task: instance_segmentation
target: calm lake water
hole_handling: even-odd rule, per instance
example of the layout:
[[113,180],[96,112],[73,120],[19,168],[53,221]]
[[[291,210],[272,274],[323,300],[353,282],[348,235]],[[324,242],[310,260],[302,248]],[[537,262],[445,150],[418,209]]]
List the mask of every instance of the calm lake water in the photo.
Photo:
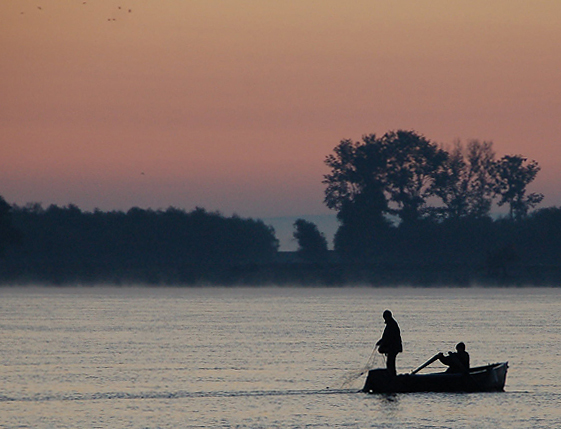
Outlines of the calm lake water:
[[[95,288],[0,288],[0,428],[88,428],[92,427],[131,428],[302,428],[344,427],[349,428],[561,428],[561,289],[533,288],[506,289],[340,288]],[[452,350],[457,341],[465,341],[474,366],[501,361],[510,362],[505,393],[368,395],[358,392],[366,377],[352,378],[363,369],[383,329],[382,311],[390,307],[401,327],[405,351],[397,357],[398,372],[409,372],[437,353]],[[443,369],[437,362],[430,368]],[[376,364],[384,366],[380,355]]]

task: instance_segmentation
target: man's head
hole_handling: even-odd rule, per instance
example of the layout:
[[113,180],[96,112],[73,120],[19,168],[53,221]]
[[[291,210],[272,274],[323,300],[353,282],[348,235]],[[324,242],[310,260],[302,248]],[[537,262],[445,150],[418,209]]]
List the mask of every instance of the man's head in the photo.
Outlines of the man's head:
[[466,348],[464,343],[462,342],[461,342],[456,345],[456,349],[458,352],[461,351],[465,351],[465,347]]
[[386,322],[392,319],[392,314],[390,310],[385,310],[383,313],[383,317]]

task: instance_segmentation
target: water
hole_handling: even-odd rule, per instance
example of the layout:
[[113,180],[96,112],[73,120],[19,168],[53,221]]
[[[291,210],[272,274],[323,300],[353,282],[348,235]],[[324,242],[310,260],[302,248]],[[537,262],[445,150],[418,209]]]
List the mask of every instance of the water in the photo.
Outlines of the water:
[[[0,288],[0,428],[128,427],[133,428],[267,428],[271,427],[420,428],[539,428],[561,427],[561,289],[522,289],[305,288],[96,288]],[[402,329],[405,351],[397,357],[398,372],[409,372],[438,352],[452,350],[457,341],[466,342],[473,366],[500,361],[510,361],[505,393],[369,395],[357,392],[362,386],[365,376],[349,381],[364,368],[383,329],[382,311],[390,307]],[[381,356],[374,356],[374,363],[383,367]]]

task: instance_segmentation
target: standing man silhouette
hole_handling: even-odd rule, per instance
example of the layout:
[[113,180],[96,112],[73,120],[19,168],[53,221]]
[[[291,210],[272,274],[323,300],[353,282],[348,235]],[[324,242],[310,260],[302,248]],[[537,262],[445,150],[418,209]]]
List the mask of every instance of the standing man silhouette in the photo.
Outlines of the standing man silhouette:
[[397,354],[403,351],[400,329],[390,310],[384,310],[383,317],[386,325],[381,339],[376,343],[379,353],[386,354],[387,359],[386,364],[388,373],[393,376],[396,376],[396,360]]

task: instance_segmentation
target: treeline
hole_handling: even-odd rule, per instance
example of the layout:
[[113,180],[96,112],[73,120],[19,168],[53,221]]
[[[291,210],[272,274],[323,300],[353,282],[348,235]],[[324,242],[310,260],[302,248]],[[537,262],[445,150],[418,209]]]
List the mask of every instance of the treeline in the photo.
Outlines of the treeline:
[[0,250],[4,249],[0,262],[0,283],[8,285],[33,283],[63,285],[87,284],[216,285],[260,285],[273,284],[338,285],[361,284],[386,285],[409,284],[420,285],[517,284],[561,284],[561,208],[554,207],[537,210],[520,220],[505,218],[494,220],[489,217],[436,221],[429,219],[419,220],[414,226],[403,224],[392,226],[368,242],[368,251],[360,254],[328,251],[326,239],[313,223],[300,219],[295,222],[294,236],[299,246],[298,252],[278,252],[278,243],[273,229],[258,220],[229,217],[199,209],[189,212],[172,208],[165,210],[145,210],[134,208],[126,212],[85,212],[74,206],[44,208],[37,204],[20,207],[5,204],[0,212]]
[[[363,136],[362,141],[342,140],[325,161],[330,170],[324,177],[326,206],[336,211],[339,224],[331,252],[324,236],[313,223],[300,219],[294,223],[294,237],[299,247],[297,252],[279,252],[274,229],[258,220],[229,217],[199,208],[189,212],[178,209],[156,210],[133,208],[126,212],[85,212],[73,205],[63,207],[32,204],[24,207],[11,206],[0,197],[0,281],[5,284],[28,283],[72,284],[127,283],[167,284],[316,284],[327,285],[366,284],[387,285],[398,284],[441,285],[494,284],[561,284],[561,208],[552,207],[535,210],[544,195],[527,191],[540,170],[539,164],[520,155],[496,156],[491,143],[475,140],[446,148],[413,131],[397,130],[379,137],[373,134]],[[507,207],[507,214],[499,218],[492,216],[490,211],[497,207]]]
[[277,253],[278,243],[273,229],[259,220],[245,219],[236,216],[228,217],[199,208],[189,212],[173,208],[158,210],[133,208],[126,212],[119,211],[105,212],[99,211],[85,212],[73,205],[62,207],[52,205],[45,209],[39,204],[11,208],[11,226],[17,232],[13,245],[8,246],[0,263],[3,282],[63,284],[79,283],[107,283],[192,284],[242,282],[240,269],[271,262]]
[[332,172],[324,176],[326,205],[336,211],[341,225],[335,238],[335,248],[341,255],[371,259],[391,257],[394,248],[404,255],[421,250],[415,243],[424,243],[423,254],[418,254],[418,258],[426,257],[425,249],[433,249],[430,253],[439,252],[443,239],[448,248],[459,241],[465,245],[479,228],[487,230],[492,224],[490,214],[494,203],[500,206],[506,205],[509,210],[508,220],[521,222],[543,198],[543,194],[527,192],[527,187],[535,178],[540,169],[538,164],[520,155],[505,156],[497,160],[490,142],[471,141],[465,146],[457,142],[449,151],[413,131],[398,130],[379,137],[373,134],[363,136],[362,141],[342,140],[325,162]]
[[368,242],[368,253],[357,254],[339,253],[347,265],[353,264],[357,267],[368,266],[371,278],[379,284],[383,278],[394,284],[400,278],[404,283],[425,284],[474,284],[559,285],[561,281],[561,209],[553,207],[538,210],[522,220],[516,221],[506,218],[494,220],[489,218],[437,221],[429,220],[420,221],[413,227],[404,225],[389,228],[384,234],[380,233],[375,241]]
[[[337,254],[346,264],[367,264],[377,274],[397,277],[406,272],[435,281],[438,276],[460,283],[498,279],[505,282],[514,281],[514,277],[528,281],[546,282],[546,277],[558,277],[561,253],[561,211],[555,207],[531,212],[544,199],[542,194],[528,192],[527,187],[536,177],[540,169],[538,163],[520,155],[507,155],[497,159],[491,143],[473,140],[464,145],[458,142],[448,149],[413,131],[397,130],[379,137],[373,134],[363,136],[362,141],[342,140],[325,162],[331,171],[324,176],[326,206],[335,210],[340,224],[333,243]],[[507,206],[509,214],[497,220],[491,216],[492,207]],[[540,280],[540,272],[549,272]]]

